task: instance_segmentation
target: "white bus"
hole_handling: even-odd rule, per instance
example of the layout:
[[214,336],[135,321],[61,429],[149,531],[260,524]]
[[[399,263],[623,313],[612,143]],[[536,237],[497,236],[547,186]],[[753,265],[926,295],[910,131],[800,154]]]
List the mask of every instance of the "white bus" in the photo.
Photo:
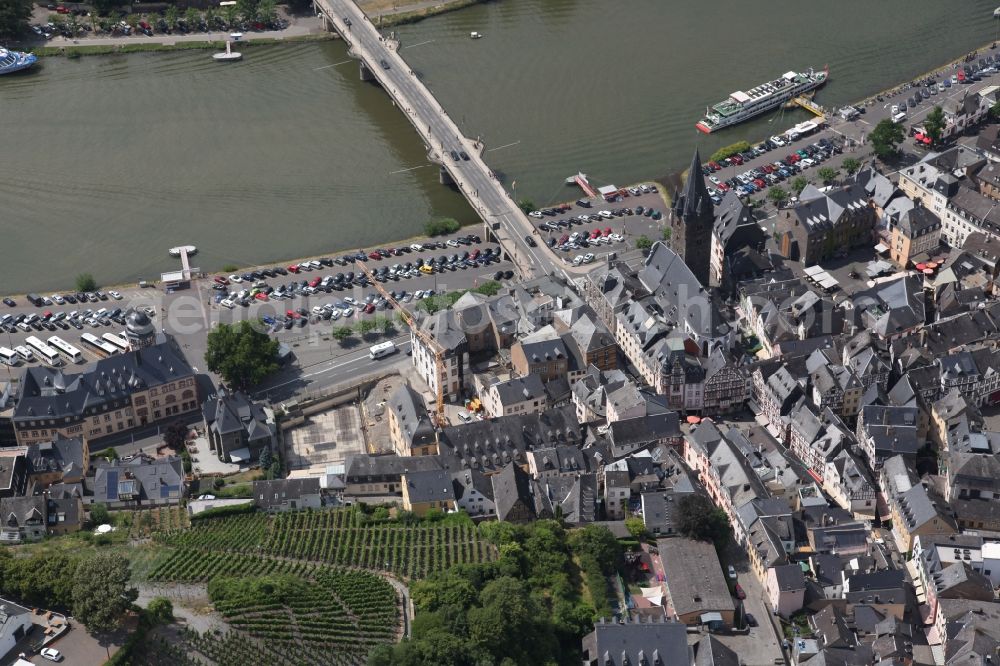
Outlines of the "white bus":
[[19,357],[16,351],[4,347],[0,347],[0,363],[10,366],[16,366],[19,362]]
[[34,355],[31,349],[23,345],[18,345],[14,351],[26,362],[30,362],[34,360]]
[[83,362],[83,355],[79,349],[63,340],[57,336],[50,336],[47,343],[74,363],[79,363]]
[[58,352],[35,336],[30,336],[24,341],[39,358],[42,361],[52,366],[59,366],[63,364],[62,360],[59,356]]
[[100,358],[105,358],[117,354],[117,348],[88,332],[81,334],[81,340],[84,346],[95,354]]
[[397,350],[393,342],[389,341],[372,346],[369,351],[369,355],[372,360],[380,359],[395,353]]
[[129,344],[125,338],[120,335],[106,331],[101,337],[107,343],[115,347],[122,352],[129,350]]

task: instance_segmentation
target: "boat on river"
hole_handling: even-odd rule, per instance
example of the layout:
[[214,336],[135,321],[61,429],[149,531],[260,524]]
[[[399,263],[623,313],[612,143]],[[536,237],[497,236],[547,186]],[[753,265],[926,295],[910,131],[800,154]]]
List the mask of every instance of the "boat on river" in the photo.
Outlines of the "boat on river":
[[23,70],[32,66],[38,60],[35,54],[9,50],[0,46],[0,75],[7,74]]
[[697,129],[707,134],[744,121],[773,109],[824,84],[829,77],[828,68],[818,72],[811,69],[801,73],[790,71],[776,79],[759,85],[749,90],[733,92],[728,98],[707,109],[705,117],[695,125]]
[[242,52],[235,52],[231,50],[231,41],[227,40],[226,43],[226,50],[225,52],[213,54],[213,59],[217,61],[227,62],[232,61],[239,61],[242,57]]
[[479,39],[483,37],[481,33],[474,31],[473,30],[470,34],[470,38],[473,39]]

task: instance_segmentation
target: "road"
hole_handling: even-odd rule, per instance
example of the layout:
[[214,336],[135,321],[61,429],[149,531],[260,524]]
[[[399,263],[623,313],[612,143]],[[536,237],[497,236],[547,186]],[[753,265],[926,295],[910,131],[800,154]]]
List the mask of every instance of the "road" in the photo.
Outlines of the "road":
[[[531,247],[525,237],[537,236],[533,226],[482,158],[483,144],[464,136],[445,110],[398,53],[398,44],[380,34],[361,9],[351,0],[316,0],[316,5],[328,18],[350,46],[351,53],[363,61],[373,76],[407,115],[427,146],[430,158],[444,167],[465,197],[488,225],[513,261],[522,277],[527,279],[566,270],[547,248]],[[464,151],[468,158],[456,157]]]

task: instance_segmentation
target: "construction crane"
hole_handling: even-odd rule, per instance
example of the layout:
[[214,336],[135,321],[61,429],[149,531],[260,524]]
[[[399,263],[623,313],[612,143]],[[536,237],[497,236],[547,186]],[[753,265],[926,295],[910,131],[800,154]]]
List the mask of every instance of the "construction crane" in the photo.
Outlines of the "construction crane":
[[444,416],[444,399],[443,384],[447,378],[444,363],[444,357],[445,351],[433,336],[422,330],[418,326],[414,315],[389,293],[375,277],[371,270],[362,262],[357,262],[356,266],[365,274],[369,281],[383,298],[400,314],[413,333],[431,350],[434,356],[435,370],[437,374],[436,387],[436,406],[434,419],[438,427],[444,427],[447,423]]

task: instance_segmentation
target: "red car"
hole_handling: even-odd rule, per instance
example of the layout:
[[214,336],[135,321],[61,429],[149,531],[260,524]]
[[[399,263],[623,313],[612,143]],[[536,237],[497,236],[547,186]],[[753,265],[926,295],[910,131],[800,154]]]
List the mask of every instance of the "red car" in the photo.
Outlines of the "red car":
[[612,233],[612,229],[609,227],[607,228],[605,228],[603,232],[603,236],[608,236]]
[[290,273],[297,274],[301,271],[298,265],[290,265],[286,268]]
[[313,288],[317,287],[321,282],[321,278],[317,277],[315,278],[309,282],[309,286]]
[[286,311],[286,316],[289,318],[293,319],[297,319],[301,317],[301,315],[297,312],[293,310],[290,309]]
[[268,295],[264,292],[258,292],[255,296],[256,299],[262,301],[267,301],[268,299]]
[[470,254],[470,259],[474,260],[478,257],[480,253],[480,249],[474,249]]
[[378,251],[374,251],[368,254],[369,258],[373,260],[378,260],[382,258],[382,256]]
[[709,161],[708,164],[712,171],[718,171],[722,169],[721,165],[714,161]]
[[745,592],[739,583],[737,583],[734,588],[737,599],[742,600],[746,600],[746,594]]
[[230,281],[226,278],[222,276],[218,276],[214,277],[214,282],[221,285],[229,285]]
[[364,312],[368,314],[374,313],[375,309],[375,305],[372,303],[368,303],[364,308]]
[[766,182],[763,180],[759,178],[753,180],[753,182],[757,187],[762,189],[766,187]]
[[69,14],[70,10],[66,7],[63,5],[58,5],[56,8],[56,12],[60,14]]
[[730,159],[738,165],[742,165],[744,163],[744,159],[739,154],[735,154],[730,157]]
[[720,183],[716,188],[722,192],[726,192],[730,190],[731,189],[729,185],[725,183]]

